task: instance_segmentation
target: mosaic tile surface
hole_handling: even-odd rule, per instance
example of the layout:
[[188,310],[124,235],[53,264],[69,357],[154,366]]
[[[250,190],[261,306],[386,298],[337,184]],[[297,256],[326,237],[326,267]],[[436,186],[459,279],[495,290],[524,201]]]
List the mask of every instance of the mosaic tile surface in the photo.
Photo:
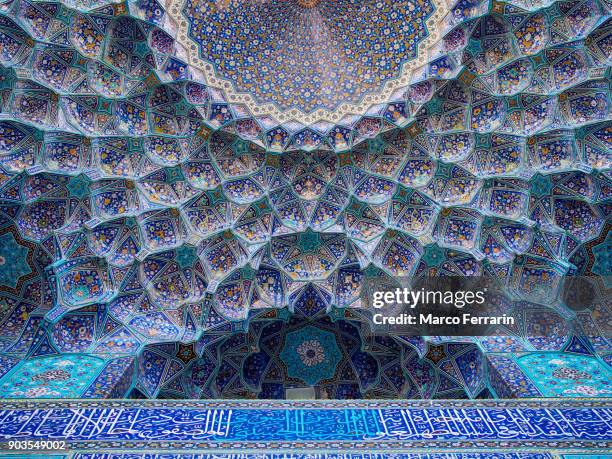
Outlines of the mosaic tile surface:
[[605,452],[612,440],[610,404],[596,400],[584,401],[550,400],[509,402],[505,401],[377,402],[355,401],[342,403],[338,401],[314,402],[195,401],[177,402],[165,401],[134,401],[60,401],[32,403],[8,402],[0,412],[0,442],[17,439],[67,439],[70,449],[82,452],[149,449],[222,451],[227,448],[260,451],[289,450],[295,452],[329,452],[330,447],[340,451],[366,452],[373,449],[379,453],[394,452],[471,451],[509,453],[519,451],[542,454],[549,450],[559,453]]
[[610,369],[593,357],[565,354],[549,353],[551,354],[531,354],[518,359],[519,364],[527,374],[543,392],[545,396],[570,396],[574,394],[579,394],[591,396],[612,396],[612,391],[610,387],[612,376]]
[[[29,391],[56,396],[158,398],[285,398],[289,389],[311,387],[317,398],[474,398],[559,396],[570,372],[531,374],[520,363],[548,352],[597,360],[598,377],[591,376],[589,394],[608,395],[605,379],[612,357],[610,337],[610,237],[612,140],[610,78],[612,24],[609,2],[601,0],[493,3],[470,0],[454,2],[258,1],[177,2],[149,1],[109,2],[105,0],[49,2],[14,0],[0,4],[0,383],[3,396],[13,396],[14,378],[32,366],[62,376],[61,355],[95,363],[96,372],[80,375],[89,382],[63,389],[56,379],[43,378]],[[363,285],[397,285],[398,278],[434,275],[492,276],[512,298],[501,306],[520,315],[519,324],[501,329],[496,337],[438,337],[372,336]],[[582,310],[560,293],[574,275],[593,278],[595,307]],[[312,84],[334,77],[333,92],[312,93]],[[214,86],[211,74],[233,83]],[[335,58],[357,49],[361,58]],[[279,27],[270,27],[262,18],[278,18]],[[251,101],[235,99],[240,91],[250,93]],[[208,74],[197,59],[213,62]],[[366,107],[344,107],[367,98]],[[316,46],[305,37],[326,38]],[[273,54],[268,34],[277,38]]]
[[606,456],[594,454],[572,455],[559,455],[551,453],[439,453],[320,453],[267,453],[251,451],[239,453],[207,453],[197,454],[168,452],[164,453],[76,453],[69,455],[49,455],[42,456],[34,454],[19,456],[10,454],[5,456],[10,458],[23,457],[30,459],[40,459],[44,458],[55,459],[388,459],[516,459],[602,459]]
[[[39,459],[43,457],[53,459],[180,459],[384,459],[388,458],[395,459],[555,459],[559,458],[570,459],[600,459],[605,456],[595,454],[573,455],[557,455],[550,453],[426,453],[387,453],[383,454],[373,453],[265,453],[256,452],[196,454],[167,452],[169,453],[76,453],[72,455],[54,455],[48,456],[32,455],[22,456],[31,459]],[[10,454],[5,456],[15,458],[19,456]]]
[[378,95],[391,80],[397,88],[397,79],[424,63],[427,52],[427,45],[432,46],[439,38],[440,31],[435,26],[447,12],[445,3],[426,0],[415,2],[399,1],[317,1],[307,2],[294,0],[257,2],[233,1],[188,1],[174,3],[182,6],[181,15],[176,21],[187,21],[188,38],[197,43],[204,65],[202,69],[208,76],[207,67],[211,67],[221,80],[231,84],[236,94],[247,93],[258,104],[272,103],[282,111],[297,111],[308,114],[320,108],[333,112],[342,104],[361,102],[365,95],[378,99]]
[[26,361],[14,368],[12,372],[4,377],[0,392],[0,398],[53,398],[62,397],[74,398],[80,396],[85,388],[89,386],[97,372],[103,365],[102,359],[80,355],[59,355],[46,358]]

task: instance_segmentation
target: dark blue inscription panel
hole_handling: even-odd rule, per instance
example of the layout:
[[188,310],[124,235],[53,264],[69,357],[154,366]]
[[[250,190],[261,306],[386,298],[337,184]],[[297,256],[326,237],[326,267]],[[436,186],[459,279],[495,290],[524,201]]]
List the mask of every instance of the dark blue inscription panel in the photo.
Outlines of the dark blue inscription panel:
[[[55,455],[38,454],[26,455],[27,459],[560,459],[560,456],[550,453],[526,452],[494,453],[391,453],[361,453],[357,452],[341,453],[308,453],[294,452],[272,453],[252,452],[230,453],[178,453],[174,452],[156,453],[127,453],[123,452],[107,453],[85,453],[78,452],[71,454]],[[561,456],[565,459],[608,459],[610,457],[588,454],[576,456]],[[5,456],[13,459],[22,458],[23,455],[11,455]]]
[[464,447],[469,448],[485,447],[497,450],[516,448],[541,448],[606,450],[612,446],[612,406],[606,401],[561,401],[544,400],[511,402],[503,401],[466,402],[462,401],[426,402],[321,402],[227,402],[97,401],[93,402],[65,401],[33,403],[11,402],[0,404],[0,442],[5,443],[11,440],[66,440],[71,449],[136,448],[164,445],[176,448],[224,448],[240,446],[255,448],[305,448],[314,449],[335,447],[376,448],[425,447],[436,445],[442,448]]

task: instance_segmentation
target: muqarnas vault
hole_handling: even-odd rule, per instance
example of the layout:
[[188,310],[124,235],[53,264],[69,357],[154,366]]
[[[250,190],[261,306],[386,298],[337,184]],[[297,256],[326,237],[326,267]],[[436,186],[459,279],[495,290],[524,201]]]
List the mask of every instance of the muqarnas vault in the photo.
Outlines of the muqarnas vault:
[[[287,398],[291,389],[310,388],[315,398],[485,398],[610,396],[609,280],[612,273],[610,224],[612,185],[610,174],[612,139],[610,80],[612,29],[610,3],[604,0],[564,1],[487,1],[222,0],[129,1],[65,0],[61,3],[15,0],[0,3],[0,398]],[[522,319],[491,337],[413,337],[371,334],[361,289],[367,281],[391,286],[399,277],[441,276],[491,276],[502,282],[512,299],[504,305]],[[572,275],[593,278],[596,307],[568,308],[558,292]]]

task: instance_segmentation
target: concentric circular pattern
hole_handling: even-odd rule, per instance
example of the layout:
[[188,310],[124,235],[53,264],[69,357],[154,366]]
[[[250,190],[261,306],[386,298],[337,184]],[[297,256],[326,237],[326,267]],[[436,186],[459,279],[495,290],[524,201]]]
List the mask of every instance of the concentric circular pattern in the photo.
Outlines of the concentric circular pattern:
[[[594,0],[537,4],[461,1],[453,7],[437,54],[399,99],[341,123],[310,126],[256,118],[199,81],[197,71],[186,63],[188,51],[175,43],[172,23],[156,0],[122,3],[49,3],[15,0],[0,11],[0,291],[0,377],[20,361],[55,354],[81,354],[92,363],[70,396],[122,397],[136,372],[135,394],[148,397],[284,397],[287,389],[317,380],[318,397],[467,397],[543,395],[519,369],[512,354],[537,350],[594,353],[609,362],[609,344],[600,336],[605,310],[574,312],[555,298],[567,274],[609,275],[612,139],[610,76],[612,24],[608,4]],[[393,286],[397,276],[443,275],[495,275],[515,298],[506,305],[521,311],[522,323],[496,337],[458,339],[371,336],[362,287],[369,281]],[[280,85],[283,68],[317,64],[308,56],[295,63],[270,61],[263,82]],[[237,22],[225,39],[212,30],[205,45],[220,53],[246,26]],[[317,328],[318,344],[300,348],[286,337],[307,327]],[[213,13],[232,23],[236,12],[271,11],[268,3],[241,2],[240,9]],[[314,14],[335,5],[347,22],[356,3],[321,1],[303,14]],[[376,23],[377,40],[389,47],[384,28],[402,27],[415,18],[397,15],[391,24]],[[351,73],[338,69],[338,101],[350,92]],[[293,73],[284,73],[292,97],[305,97]],[[329,370],[322,381],[305,372],[319,364]],[[276,15],[296,15],[298,6],[283,8],[275,2]],[[356,47],[362,33],[343,24]],[[36,364],[38,368],[57,379],[59,368]],[[316,47],[325,53],[334,42],[333,37]],[[306,41],[306,29],[297,29],[293,38]],[[570,330],[574,320],[582,327],[575,338]],[[377,68],[369,78],[383,78],[386,70]],[[70,364],[63,370],[76,374],[80,366]],[[200,16],[211,5],[199,2]],[[357,28],[368,26],[363,14]],[[378,4],[364,1],[364,11]],[[57,381],[48,394],[62,389]],[[423,16],[428,3],[418,4]]]

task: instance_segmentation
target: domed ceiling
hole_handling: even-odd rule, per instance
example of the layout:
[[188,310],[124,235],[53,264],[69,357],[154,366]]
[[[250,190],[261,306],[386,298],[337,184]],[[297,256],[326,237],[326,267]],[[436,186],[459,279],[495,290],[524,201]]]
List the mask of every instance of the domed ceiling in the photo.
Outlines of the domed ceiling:
[[446,13],[446,2],[429,0],[411,1],[377,0],[321,0],[317,1],[295,0],[236,0],[226,1],[175,0],[168,10],[178,25],[178,39],[189,51],[189,63],[201,70],[205,83],[222,90],[229,102],[245,104],[252,113],[258,116],[270,116],[279,121],[296,121],[311,123],[322,120],[337,121],[349,114],[363,115],[372,105],[388,102],[398,88],[408,85],[413,70],[425,63],[429,47],[439,39],[441,30],[438,22]]
[[[285,397],[288,389],[314,384],[323,398],[537,396],[577,389],[567,382],[556,385],[552,374],[571,376],[581,367],[584,393],[605,395],[612,346],[605,337],[607,309],[574,311],[558,293],[571,275],[596,276],[598,299],[610,294],[612,104],[611,89],[612,23],[609,3],[603,0],[498,2],[461,0],[444,5],[434,2],[319,0],[195,2],[72,0],[57,2],[11,0],[0,5],[0,396],[62,396],[123,397],[128,391],[148,397]],[[436,337],[372,336],[363,285],[396,285],[398,276],[491,275],[512,295],[505,307],[521,316],[520,324],[493,337]]]

